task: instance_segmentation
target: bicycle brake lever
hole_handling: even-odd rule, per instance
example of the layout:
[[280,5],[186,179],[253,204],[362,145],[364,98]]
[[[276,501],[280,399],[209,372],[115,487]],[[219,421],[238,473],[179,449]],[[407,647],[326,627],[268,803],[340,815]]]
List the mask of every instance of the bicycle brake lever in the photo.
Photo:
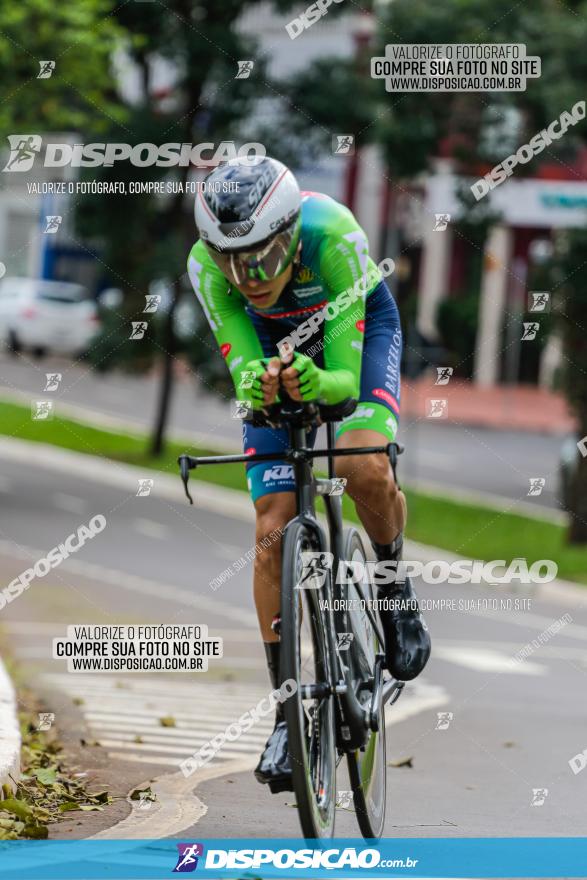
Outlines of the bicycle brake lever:
[[185,493],[191,505],[193,505],[193,499],[189,491],[188,486],[190,472],[190,468],[187,455],[181,455],[178,459],[182,481],[184,486]]

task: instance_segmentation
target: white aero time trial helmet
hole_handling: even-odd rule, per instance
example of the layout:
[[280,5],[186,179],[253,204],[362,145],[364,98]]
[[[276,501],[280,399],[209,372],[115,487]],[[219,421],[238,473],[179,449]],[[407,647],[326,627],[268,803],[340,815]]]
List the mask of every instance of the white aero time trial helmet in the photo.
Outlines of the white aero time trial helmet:
[[238,285],[249,280],[271,280],[283,272],[295,257],[301,230],[301,193],[295,177],[287,167],[277,160],[267,157],[241,158],[233,159],[212,171],[205,179],[195,201],[195,220],[200,236],[208,252],[223,273],[233,284]]

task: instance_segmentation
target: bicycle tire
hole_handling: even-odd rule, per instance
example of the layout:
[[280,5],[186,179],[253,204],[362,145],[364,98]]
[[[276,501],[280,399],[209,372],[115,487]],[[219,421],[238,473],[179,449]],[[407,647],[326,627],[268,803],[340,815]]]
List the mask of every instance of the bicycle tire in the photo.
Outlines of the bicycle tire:
[[[383,832],[385,820],[387,787],[385,710],[382,706],[377,731],[369,731],[364,747],[347,753],[347,761],[357,821],[364,839],[379,839]],[[358,691],[360,683],[365,681],[367,666],[371,667],[380,648],[379,642],[367,615],[359,611],[348,611],[346,625],[353,636],[349,649],[347,682]],[[366,556],[362,541],[356,529],[352,528],[345,532],[343,558],[348,561],[366,562]],[[347,594],[345,599],[360,599],[360,595],[352,583],[341,587]],[[373,599],[372,585],[367,578],[361,585],[365,599]],[[363,689],[360,698],[364,705],[370,704],[372,690]]]
[[[301,686],[321,682],[331,682],[329,641],[324,615],[319,606],[319,600],[327,595],[327,589],[300,589],[295,587],[300,581],[303,564],[302,551],[319,551],[318,536],[300,521],[293,521],[286,529],[283,540],[282,551],[281,634],[281,656],[280,677],[282,682],[293,679],[297,685],[296,691],[283,704],[288,733],[288,745],[298,812],[303,834],[307,839],[332,837],[334,830],[336,782],[335,715],[333,694],[312,701],[303,698]],[[308,665],[308,642],[300,637],[305,617],[311,643],[311,657]],[[311,717],[305,723],[304,703]]]

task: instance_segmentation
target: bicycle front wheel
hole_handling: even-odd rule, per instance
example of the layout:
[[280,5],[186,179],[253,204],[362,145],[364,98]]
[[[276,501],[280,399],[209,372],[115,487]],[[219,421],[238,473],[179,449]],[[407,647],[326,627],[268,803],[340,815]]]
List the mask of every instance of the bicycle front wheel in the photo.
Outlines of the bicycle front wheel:
[[[289,680],[295,683],[295,692],[284,702],[284,712],[287,723],[289,752],[298,811],[303,834],[307,838],[331,837],[334,833],[336,770],[334,698],[330,692],[330,653],[324,613],[320,607],[320,600],[328,595],[327,585],[330,574],[327,568],[320,568],[320,553],[317,538],[303,523],[293,522],[287,527],[283,542],[281,612],[281,661],[280,676],[282,683]],[[312,573],[312,559],[317,562]]]
[[[385,710],[382,706],[378,719],[378,731],[370,731],[363,747],[347,754],[348,766],[357,820],[364,839],[376,839],[382,836],[385,821],[387,786]],[[373,683],[373,672],[376,656],[381,647],[371,622],[363,607],[363,602],[370,602],[374,596],[369,577],[365,574],[364,581],[357,583],[348,581],[341,587],[350,609],[341,623],[353,637],[346,653],[347,678],[358,700],[366,711],[371,703],[372,687],[365,687],[366,682]],[[346,532],[344,559],[349,562],[360,563],[366,573],[366,555],[360,536],[354,528]],[[342,661],[346,654],[341,654]]]

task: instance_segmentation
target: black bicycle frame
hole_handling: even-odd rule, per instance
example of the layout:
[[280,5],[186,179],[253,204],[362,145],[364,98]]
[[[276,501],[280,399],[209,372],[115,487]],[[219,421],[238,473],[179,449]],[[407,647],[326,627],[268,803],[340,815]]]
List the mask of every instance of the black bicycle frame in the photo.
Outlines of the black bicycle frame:
[[[334,575],[343,556],[343,525],[341,496],[317,492],[318,488],[325,483],[324,478],[316,478],[310,465],[315,458],[328,457],[328,481],[334,478],[334,457],[367,454],[387,454],[395,475],[396,455],[404,450],[399,444],[389,443],[384,446],[371,446],[335,449],[335,421],[327,422],[327,448],[313,449],[306,446],[306,424],[286,422],[289,438],[288,450],[269,453],[193,457],[186,454],[179,457],[178,461],[186,494],[192,505],[193,501],[188,489],[189,471],[201,465],[268,462],[285,460],[293,466],[295,481],[296,515],[290,522],[302,521],[318,536],[322,551],[327,549],[327,543],[324,531],[316,516],[315,499],[317,494],[323,494],[330,538],[330,549],[334,558],[329,591],[331,599],[341,599],[340,587]],[[339,718],[338,733],[344,738],[337,744],[344,749],[359,747],[369,722],[362,707],[354,695],[348,693],[334,644],[334,626],[328,628],[329,650],[337,668],[330,670],[333,679],[329,684],[332,692],[337,694],[341,710]],[[395,690],[399,691],[404,685],[393,680],[381,685],[382,667],[380,662],[373,703],[386,702]],[[365,610],[381,644],[383,639],[378,623],[372,610],[366,602]]]

